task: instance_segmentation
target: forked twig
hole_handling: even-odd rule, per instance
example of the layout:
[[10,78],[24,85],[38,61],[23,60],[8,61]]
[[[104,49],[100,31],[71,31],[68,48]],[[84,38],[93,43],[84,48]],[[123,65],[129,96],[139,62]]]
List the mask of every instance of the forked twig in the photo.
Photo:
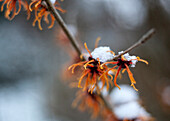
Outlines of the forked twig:
[[[59,14],[52,3],[51,4],[50,0],[45,0],[47,4],[48,8],[48,9],[54,16],[56,20],[62,28],[65,33],[69,39],[71,43],[77,52],[79,56],[80,55],[82,54],[78,44],[77,43],[76,39],[72,36],[67,27],[61,16]],[[153,28],[151,29],[138,40],[140,41],[138,41],[130,47],[127,49],[122,53],[114,57],[113,60],[117,60],[121,55],[125,54],[135,48],[146,42],[146,41],[150,39],[155,32],[155,29]]]
[[133,49],[134,49],[139,46],[146,42],[146,41],[150,39],[155,32],[155,29],[153,28],[151,29],[145,34],[134,44],[124,51],[122,51],[124,52],[120,54],[115,56],[113,59],[114,60],[116,60],[121,56],[125,54]]
[[[67,27],[65,23],[57,11],[54,7],[54,5],[49,1],[51,0],[45,0],[47,4],[48,8],[48,9],[54,16],[56,20],[59,24],[69,39],[71,43],[77,52],[80,57],[81,54],[81,50],[78,45],[76,39],[72,36]],[[105,104],[106,108],[107,107],[110,111],[111,109],[104,98],[103,97],[101,94],[100,96],[103,100]]]
[[[80,55],[82,54],[81,51],[81,50],[78,45],[76,39],[72,36],[67,27],[65,23],[57,11],[54,6],[50,1],[51,0],[45,0],[46,4],[47,2],[48,9],[53,15],[58,23],[61,27],[69,39],[71,43],[77,52],[79,56]],[[113,60],[117,60],[120,56],[128,52],[144,43],[149,39],[150,39],[153,34],[155,33],[155,29],[150,29],[152,30],[149,30],[146,34],[141,37],[141,39],[138,39],[140,40],[127,49],[125,51],[119,55],[115,56]],[[111,110],[111,109],[108,104],[106,100],[104,99],[102,95],[99,95],[103,100],[105,104],[106,107]]]

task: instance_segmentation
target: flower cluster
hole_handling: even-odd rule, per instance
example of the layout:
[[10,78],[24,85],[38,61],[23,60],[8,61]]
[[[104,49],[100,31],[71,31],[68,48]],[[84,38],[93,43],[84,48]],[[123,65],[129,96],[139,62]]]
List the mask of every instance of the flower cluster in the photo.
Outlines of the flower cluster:
[[[26,18],[29,19],[30,17],[30,12],[28,8],[29,5],[28,4],[26,0],[22,1],[24,0],[0,0],[0,2],[4,1],[1,7],[1,13],[4,9],[4,5],[6,4],[6,6],[5,17],[10,20],[11,20],[17,15],[18,15],[21,10],[22,5],[26,11],[27,10],[28,17]],[[17,11],[16,4],[17,4],[17,2],[19,7]],[[10,17],[11,12],[12,14]]]
[[[50,16],[51,22],[51,23],[48,27],[49,29],[53,27],[54,25],[55,19],[53,15],[48,11],[48,8],[46,2],[43,0],[32,0],[30,4],[28,4],[26,0],[0,0],[0,2],[4,2],[3,3],[1,7],[1,11],[5,10],[4,9],[5,3],[6,5],[5,17],[10,20],[11,20],[17,15],[18,15],[21,10],[22,6],[24,7],[24,8],[27,12],[27,20],[29,19],[32,11],[35,11],[35,18],[32,25],[35,26],[35,23],[38,22],[38,26],[40,30],[42,30],[41,21],[42,18],[44,18],[44,21],[48,24],[50,23],[48,17],[49,16]],[[51,0],[51,3],[55,6],[55,10],[56,9],[62,12],[62,13],[67,12],[61,8],[59,2],[58,2],[55,0]],[[17,11],[17,4],[18,2],[18,7],[19,7]]]
[[[116,60],[117,61],[111,62],[106,62],[103,64],[110,64],[114,65],[113,67],[108,69],[107,71],[110,71],[116,68],[117,68],[117,71],[114,78],[114,82],[115,86],[119,88],[120,90],[120,88],[117,83],[116,81],[117,79],[118,74],[120,73],[121,69],[123,69],[122,72],[123,74],[126,70],[128,74],[131,82],[131,86],[133,86],[133,88],[137,91],[138,91],[134,85],[135,83],[136,85],[136,82],[131,71],[130,72],[129,66],[134,67],[135,67],[136,63],[139,61],[143,62],[147,64],[149,63],[145,60],[139,58],[141,57],[131,56],[130,57],[129,53],[127,53],[123,55]],[[124,52],[122,51],[117,54],[121,54]]]
[[[106,82],[107,88],[108,90],[109,88],[109,82],[112,86],[112,82],[109,76],[112,77],[109,73],[105,73],[108,69],[109,68],[105,65],[103,65],[103,63],[109,60],[113,59],[114,55],[111,52],[110,48],[108,47],[101,47],[95,48],[93,52],[91,53],[86,44],[86,42],[84,45],[86,49],[87,50],[89,55],[85,54],[88,56],[87,60],[74,64],[69,67],[69,70],[72,69],[72,73],[74,73],[74,69],[78,66],[83,66],[83,70],[82,75],[79,79],[78,88],[83,88],[84,91],[88,89],[88,91],[92,93],[95,88],[97,89],[97,92],[100,92],[99,85],[98,87],[98,82],[101,80],[103,84],[102,88],[101,88],[102,90]],[[84,87],[82,87],[81,83],[85,77],[86,79],[84,83]]]
[[[148,62],[135,56],[131,56],[127,53],[123,54],[123,51],[119,52],[118,55],[122,55],[120,57],[115,60],[115,57],[117,57],[113,51],[111,51],[110,47],[103,46],[99,47],[98,48],[96,43],[95,49],[91,52],[88,48],[86,42],[84,45],[88,53],[84,54],[84,61],[79,62],[75,64],[73,64],[67,69],[72,70],[72,73],[74,73],[78,66],[78,71],[82,71],[82,73],[76,84],[74,81],[74,86],[71,87],[74,87],[83,88],[83,91],[79,90],[77,94],[77,97],[73,103],[74,107],[76,107],[78,102],[81,102],[79,106],[79,109],[84,111],[85,109],[89,109],[92,113],[92,117],[94,118],[95,117],[100,113],[103,117],[105,121],[117,121],[117,119],[114,114],[111,110],[107,108],[102,108],[100,107],[104,107],[102,100],[99,95],[103,95],[104,92],[108,92],[110,84],[112,87],[114,81],[114,85],[120,89],[116,81],[118,76],[122,77],[121,76],[120,72],[124,73],[126,70],[128,74],[131,82],[131,86],[137,91],[136,87],[133,85],[137,83],[134,79],[133,75],[129,68],[130,67],[135,67],[136,63],[139,61],[143,62],[147,64],[148,64]],[[114,75],[114,79],[113,81],[113,77]]]
[[[107,87],[107,91],[109,88],[109,84],[114,85],[111,83],[115,82],[113,84],[120,89],[116,81],[121,69],[123,69],[122,72],[123,74],[126,70],[128,74],[131,82],[131,86],[137,91],[137,90],[134,84],[136,84],[136,82],[131,71],[130,72],[129,66],[134,67],[138,61],[144,62],[144,63],[148,64],[148,62],[135,56],[130,56],[129,53],[122,55],[116,60],[112,61],[110,60],[113,60],[115,56],[115,52],[111,51],[109,47],[98,47],[94,49],[92,53],[90,51],[87,47],[86,42],[84,45],[86,49],[88,52],[88,54],[86,54],[87,58],[86,60],[72,65],[68,68],[71,69],[72,69],[72,73],[74,73],[74,70],[77,66],[81,66],[85,67],[83,69],[82,75],[79,79],[78,88],[83,88],[83,90],[89,89],[92,93],[96,86],[97,91],[100,92],[100,90],[102,90],[106,82]],[[99,88],[98,83],[101,81],[103,85],[102,88]],[[112,81],[113,77],[110,73],[110,71],[114,72],[114,80],[113,82]],[[83,87],[81,84],[84,78],[86,78],[86,79]],[[117,54],[121,54],[124,52],[122,51]],[[109,65],[112,65],[112,67],[107,66]]]
[[[83,88],[77,92],[77,96],[73,103],[73,107],[78,107],[81,111],[88,110],[92,113],[92,118],[96,118],[99,114],[103,117],[105,121],[116,121],[121,120],[125,121],[138,120],[144,121],[150,119],[148,120],[152,120],[149,115],[146,117],[138,115],[133,116],[129,115],[131,117],[123,116],[114,115],[119,113],[119,110],[113,112],[109,107],[104,99],[104,98],[109,97],[108,93],[111,84],[113,88],[113,84],[120,89],[119,85],[117,83],[117,77],[121,77],[121,73],[127,72],[132,86],[136,91],[138,91],[135,86],[136,82],[131,71],[129,67],[133,67],[134,68],[137,62],[140,61],[148,64],[147,60],[144,60],[139,57],[130,55],[125,51],[118,52],[118,56],[107,46],[102,46],[98,47],[98,43],[101,38],[97,38],[95,46],[95,49],[91,52],[88,48],[86,43],[84,43],[85,48],[87,51],[87,53],[83,54],[79,57],[80,49],[76,49],[78,52],[78,54],[73,54],[73,52],[68,51],[72,58],[71,65],[66,72],[65,69],[63,75],[67,75],[67,77],[63,76],[65,78],[71,78],[71,72],[76,73],[74,78],[71,80],[70,86],[73,87]],[[53,15],[52,13],[56,13],[52,10],[54,9],[58,10],[63,13],[67,12],[63,9],[62,9],[58,1],[54,0],[50,0],[54,7],[48,7],[48,6],[45,0],[32,0],[28,4],[26,0],[0,0],[3,3],[1,7],[1,12],[5,10],[5,18],[11,20],[20,13],[22,6],[27,12],[27,20],[31,17],[31,12],[35,11],[34,12],[35,17],[32,25],[35,26],[37,22],[39,29],[42,30],[41,21],[44,20],[46,24],[50,24],[48,27],[49,29],[53,27],[56,19],[58,21],[56,16],[58,16],[57,13]],[[77,31],[74,27],[66,28],[63,27],[64,25],[62,20],[60,23],[63,30],[59,29],[57,37],[65,47],[71,39],[69,40],[70,36],[76,36],[77,35]],[[127,107],[131,107],[135,107],[133,112],[132,108],[131,108],[133,115],[136,110],[136,107],[142,108],[136,101],[129,103]],[[71,35],[66,37],[64,30],[68,30],[65,32],[70,33],[67,31],[72,31]],[[126,104],[123,106],[119,106],[119,108],[126,109]],[[147,40],[143,40],[139,44],[143,43]],[[81,75],[77,82],[76,78]],[[75,41],[72,41],[73,46]],[[6,6],[6,9],[3,7]],[[79,106],[76,105],[79,103]],[[117,101],[121,102],[120,100]],[[76,48],[76,43],[75,46]]]
[[[49,20],[48,18],[49,14],[51,18],[51,23],[48,27],[49,29],[53,27],[54,25],[55,19],[53,15],[48,11],[48,8],[45,2],[46,1],[40,0],[32,0],[32,1],[29,6],[29,10],[32,11],[34,10],[35,12],[35,18],[33,22],[33,26],[35,26],[35,23],[38,22],[38,26],[40,30],[42,30],[41,21],[41,20],[44,16],[44,21],[48,24],[49,24]],[[60,7],[60,5],[57,1],[53,0],[51,0],[52,4],[54,4],[55,8],[63,13],[66,11],[64,10]]]

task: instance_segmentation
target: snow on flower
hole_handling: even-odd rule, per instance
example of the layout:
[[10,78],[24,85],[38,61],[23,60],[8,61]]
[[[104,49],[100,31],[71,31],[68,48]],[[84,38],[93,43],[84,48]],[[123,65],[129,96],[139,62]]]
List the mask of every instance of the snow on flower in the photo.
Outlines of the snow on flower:
[[[140,58],[135,56],[131,56],[127,53],[123,55],[120,55],[122,56],[118,58],[117,61],[111,62],[106,62],[101,65],[111,64],[115,65],[114,67],[110,68],[105,72],[109,73],[108,72],[113,70],[118,67],[117,71],[114,78],[114,82],[115,86],[119,88],[120,90],[120,88],[117,83],[117,78],[121,70],[122,69],[123,69],[122,72],[123,74],[126,70],[127,72],[131,82],[131,86],[133,86],[133,88],[137,91],[138,91],[135,86],[134,84],[136,84],[136,82],[134,78],[132,73],[129,68],[130,64],[132,67],[135,67],[136,62],[139,61],[143,62],[147,64],[149,63],[145,60],[141,59]],[[123,51],[122,51],[118,53],[119,55],[123,53]]]
[[[79,88],[83,88],[83,90],[86,90],[88,87],[88,91],[91,91],[91,94],[95,88],[96,87],[99,91],[99,86],[97,84],[101,79],[102,84],[103,84],[101,88],[100,89],[102,90],[104,88],[105,82],[107,86],[107,91],[109,88],[109,82],[112,86],[113,85],[111,79],[110,80],[109,76],[112,78],[111,74],[105,73],[108,67],[105,65],[101,66],[102,63],[113,58],[114,56],[114,52],[111,51],[109,47],[96,47],[92,53],[90,51],[85,43],[84,45],[89,55],[86,61],[84,61],[74,64],[69,67],[69,69],[72,69],[72,73],[74,73],[74,69],[78,66],[83,66],[84,68],[82,74],[83,75],[79,78],[79,82],[78,86]],[[84,89],[81,85],[82,82],[85,77],[86,79],[85,83],[84,85]],[[100,54],[101,53],[103,54]]]
[[94,59],[100,58],[98,59],[102,62],[105,62],[113,59],[114,57],[114,56],[111,52],[111,51],[110,47],[103,46],[105,47],[101,46],[102,47],[98,47],[93,50],[91,54]]
[[[131,62],[131,67],[135,67],[135,66],[138,61],[136,56],[130,56],[129,53],[127,53],[123,55],[124,59],[128,60],[126,61],[131,61],[132,63]],[[120,51],[120,52],[117,53],[119,54],[124,53],[122,52],[124,51]]]

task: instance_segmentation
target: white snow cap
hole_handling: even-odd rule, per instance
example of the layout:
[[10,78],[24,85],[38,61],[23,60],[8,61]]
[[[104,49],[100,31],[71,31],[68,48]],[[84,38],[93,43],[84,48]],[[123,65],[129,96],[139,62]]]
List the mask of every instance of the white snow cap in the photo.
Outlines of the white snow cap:
[[[135,66],[138,61],[139,60],[131,60],[133,59],[137,59],[137,57],[133,55],[134,56],[130,56],[129,53],[127,53],[123,55],[124,57],[127,61],[131,61],[132,62],[131,67],[135,67]],[[117,53],[119,54],[124,53],[122,52],[124,51],[120,51],[120,52]]]
[[94,59],[100,58],[98,59],[102,62],[105,62],[109,60],[112,60],[114,57],[114,55],[110,52],[107,51],[111,51],[110,47],[105,47],[107,46],[103,47],[102,46],[100,47],[95,48],[91,54]]
[[114,88],[110,94],[110,97],[112,104],[116,105],[119,104],[128,102],[136,100],[140,99],[139,98],[137,92],[133,89],[134,88],[128,85],[119,85],[121,89],[120,91],[118,88]]
[[140,106],[140,104],[136,101],[131,101],[133,102],[126,103],[121,105],[114,108],[114,112],[116,116],[120,119],[126,119],[124,118],[131,119],[136,118],[142,116],[146,117],[147,115],[147,117],[151,115],[150,114],[146,112],[144,108]]
[[139,98],[138,94],[131,86],[127,85],[120,85],[121,89],[120,91],[118,88],[114,88],[111,93],[110,96],[111,102],[115,107],[113,109],[115,113],[115,114],[118,118],[119,119],[126,119],[124,118],[131,119],[136,118],[142,116],[147,117],[151,115],[147,112],[146,111],[138,102]]

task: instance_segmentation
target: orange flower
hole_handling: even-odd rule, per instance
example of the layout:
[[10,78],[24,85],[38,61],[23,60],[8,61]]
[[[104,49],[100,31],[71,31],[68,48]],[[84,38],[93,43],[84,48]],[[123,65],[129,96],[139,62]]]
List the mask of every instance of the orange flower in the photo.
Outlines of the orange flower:
[[[112,77],[109,73],[105,73],[106,69],[107,71],[107,66],[105,65],[101,66],[101,64],[104,62],[99,61],[103,59],[99,59],[100,57],[96,59],[95,60],[96,56],[92,56],[92,54],[87,47],[86,42],[84,45],[90,56],[88,57],[87,61],[83,61],[72,65],[68,68],[69,70],[72,69],[72,73],[74,73],[74,69],[78,66],[82,66],[84,67],[83,70],[82,75],[79,79],[78,88],[83,88],[84,91],[88,89],[88,91],[92,93],[96,86],[97,90],[97,92],[100,93],[100,92],[97,82],[101,80],[103,85],[101,89],[102,90],[106,82],[107,86],[107,91],[109,88],[109,82],[112,86],[113,85],[112,82],[108,76]],[[86,79],[84,86],[84,87],[81,86],[82,81],[85,77]],[[93,55],[95,55],[94,52],[93,50]],[[105,48],[101,50],[103,50],[106,48],[104,47],[102,48]],[[107,46],[106,49],[108,50]],[[103,61],[105,59],[104,57]],[[111,53],[110,55],[112,55]]]
[[[32,0],[32,1],[29,6],[30,11],[34,10],[35,12],[35,18],[32,25],[35,26],[35,23],[38,22],[38,26],[40,30],[42,30],[41,21],[41,20],[44,16],[44,21],[48,24],[49,24],[49,20],[48,18],[49,14],[51,18],[51,23],[48,27],[49,29],[53,27],[54,25],[55,19],[53,15],[49,12],[46,4],[45,1],[41,0]],[[59,3],[56,1],[54,4],[55,8],[63,13],[66,12],[66,11],[61,8]]]
[[123,55],[119,58],[118,59],[116,62],[106,62],[102,64],[102,66],[106,64],[114,64],[115,66],[111,68],[106,71],[107,72],[114,69],[118,67],[116,74],[114,78],[114,82],[115,86],[119,88],[120,90],[120,88],[117,83],[116,81],[120,71],[122,70],[120,69],[124,69],[122,71],[123,74],[126,70],[128,74],[131,82],[131,86],[133,86],[133,88],[137,91],[138,91],[135,86],[134,84],[136,84],[136,82],[131,71],[130,71],[129,67],[131,64],[131,67],[135,67],[136,62],[139,61],[143,62],[147,64],[149,63],[145,60],[141,59],[140,58],[135,56],[131,56],[127,53]]
[[[27,15],[28,13],[27,19],[31,18],[30,17],[30,13],[27,1],[25,0],[24,1],[23,3],[23,0],[4,0],[4,1],[1,7],[1,11],[5,10],[4,9],[4,5],[6,4],[6,6],[5,17],[10,20],[11,20],[17,15],[18,15],[21,10],[21,4],[25,9],[26,11],[27,9]],[[17,2],[19,6],[18,10],[16,10],[16,6]],[[0,0],[1,3],[3,0]],[[12,14],[10,17],[11,12]],[[12,12],[13,10],[13,14]]]
[[72,105],[73,107],[77,107],[78,103],[80,103],[78,107],[78,108],[80,111],[84,111],[87,110],[91,112],[92,114],[91,118],[96,118],[99,114],[101,110],[102,112],[102,109],[104,105],[104,103],[100,96],[93,92],[94,93],[89,93],[88,90],[87,90],[83,92],[80,90],[76,93],[77,98],[76,96],[76,98],[73,102]]

